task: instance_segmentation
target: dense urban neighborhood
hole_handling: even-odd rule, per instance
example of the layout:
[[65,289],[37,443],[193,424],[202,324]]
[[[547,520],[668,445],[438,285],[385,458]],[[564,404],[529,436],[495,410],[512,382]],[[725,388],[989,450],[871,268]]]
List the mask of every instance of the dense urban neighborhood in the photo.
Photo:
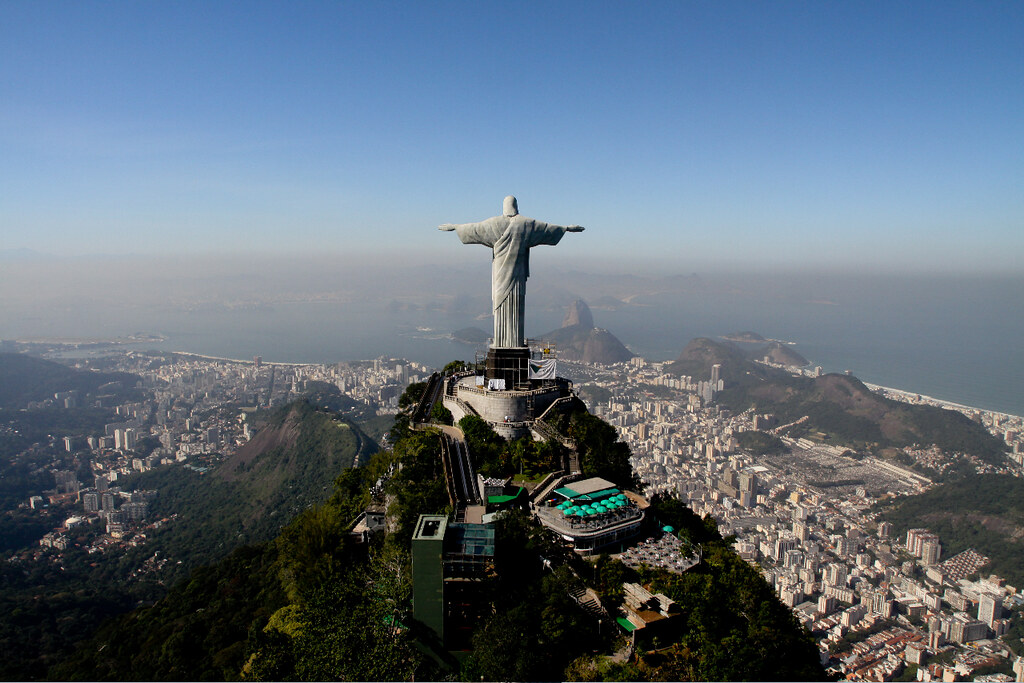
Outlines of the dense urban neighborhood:
[[[806,418],[782,422],[777,416],[749,409],[735,414],[716,400],[728,385],[716,364],[704,380],[668,372],[665,365],[634,357],[630,362],[604,366],[562,361],[559,370],[571,379],[592,413],[614,426],[632,452],[631,463],[646,498],[662,493],[680,499],[700,517],[712,518],[742,558],[756,567],[817,641],[823,666],[848,680],[1022,680],[1021,613],[1024,601],[1019,578],[996,575],[989,558],[973,547],[950,552],[950,541],[927,527],[901,528],[886,519],[886,506],[930,492],[955,460],[979,475],[1021,475],[1024,422],[1020,417],[972,409],[874,386],[876,394],[906,403],[936,405],[961,412],[1005,443],[1006,454],[999,462],[920,443],[873,453],[803,429],[791,434]],[[118,418],[99,431],[54,434],[13,456],[50,471],[51,488],[34,492],[18,505],[54,522],[32,545],[7,553],[9,563],[59,563],[61,554],[73,545],[101,559],[145,544],[154,530],[176,523],[175,516],[154,517],[150,506],[163,492],[122,485],[132,474],[176,466],[206,474],[253,438],[252,413],[330,388],[330,396],[344,396],[350,413],[390,419],[406,386],[426,380],[432,369],[397,358],[326,365],[265,363],[259,357],[243,361],[166,353],[126,351],[72,362],[75,366],[137,375],[139,400],[111,405]],[[658,566],[682,573],[700,560],[696,550],[681,544],[669,529],[662,537],[620,543],[605,552],[631,566]],[[19,407],[25,411],[74,409],[86,398],[71,388]],[[157,571],[167,559],[156,554],[138,572]],[[640,586],[633,586],[637,605],[654,598]],[[789,368],[794,375],[820,376],[820,370]],[[52,454],[52,465],[38,464],[45,454]]]

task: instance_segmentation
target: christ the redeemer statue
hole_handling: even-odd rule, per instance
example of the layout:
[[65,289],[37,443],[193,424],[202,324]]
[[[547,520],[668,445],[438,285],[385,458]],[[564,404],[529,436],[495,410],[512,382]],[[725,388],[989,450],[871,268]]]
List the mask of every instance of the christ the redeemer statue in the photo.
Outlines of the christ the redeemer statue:
[[494,324],[492,347],[498,349],[521,348],[526,347],[524,331],[525,291],[526,280],[529,276],[529,249],[541,245],[556,245],[566,232],[582,232],[584,228],[576,225],[566,226],[554,225],[519,215],[515,196],[508,196],[504,199],[503,214],[480,222],[457,225],[447,224],[438,227],[444,231],[456,231],[463,244],[483,244],[493,249],[492,270],[492,301]]

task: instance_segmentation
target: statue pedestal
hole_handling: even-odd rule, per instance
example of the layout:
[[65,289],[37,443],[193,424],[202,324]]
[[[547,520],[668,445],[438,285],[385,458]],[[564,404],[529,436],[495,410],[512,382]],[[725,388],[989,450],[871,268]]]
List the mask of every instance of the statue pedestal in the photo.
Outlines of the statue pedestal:
[[512,390],[518,386],[529,385],[529,369],[530,351],[528,347],[521,348],[489,348],[485,363],[485,376],[486,380],[497,379],[505,379],[506,390]]
[[443,396],[443,405],[450,410],[456,423],[467,415],[475,415],[487,421],[498,434],[507,439],[515,439],[533,434],[534,439],[548,438],[532,431],[535,421],[559,399],[571,395],[571,382],[562,378],[534,383],[538,386],[520,385],[520,389],[492,390],[476,385],[476,377],[470,374],[449,376],[445,381]]

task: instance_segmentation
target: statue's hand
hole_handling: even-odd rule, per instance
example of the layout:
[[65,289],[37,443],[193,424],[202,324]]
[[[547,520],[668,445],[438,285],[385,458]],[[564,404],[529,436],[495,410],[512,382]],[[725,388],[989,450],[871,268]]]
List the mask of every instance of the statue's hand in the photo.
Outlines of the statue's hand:
[[454,231],[457,227],[453,224],[441,224],[438,229],[442,231]]
[[571,232],[580,232],[584,231],[585,228],[581,226],[577,225],[571,225],[566,227],[566,231]]

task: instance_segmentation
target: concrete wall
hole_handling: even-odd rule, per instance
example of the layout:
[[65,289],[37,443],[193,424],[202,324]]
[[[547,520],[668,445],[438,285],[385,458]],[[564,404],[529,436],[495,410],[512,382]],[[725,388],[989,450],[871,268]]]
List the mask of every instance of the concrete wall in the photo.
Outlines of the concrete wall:
[[[556,386],[542,391],[525,392],[521,391],[489,391],[459,383],[455,388],[455,394],[458,399],[467,404],[492,426],[497,433],[507,439],[515,439],[531,435],[532,418],[542,413],[563,394]],[[456,424],[469,412],[452,397],[445,395],[442,404],[451,411]],[[533,403],[532,412],[529,407],[531,399]]]

